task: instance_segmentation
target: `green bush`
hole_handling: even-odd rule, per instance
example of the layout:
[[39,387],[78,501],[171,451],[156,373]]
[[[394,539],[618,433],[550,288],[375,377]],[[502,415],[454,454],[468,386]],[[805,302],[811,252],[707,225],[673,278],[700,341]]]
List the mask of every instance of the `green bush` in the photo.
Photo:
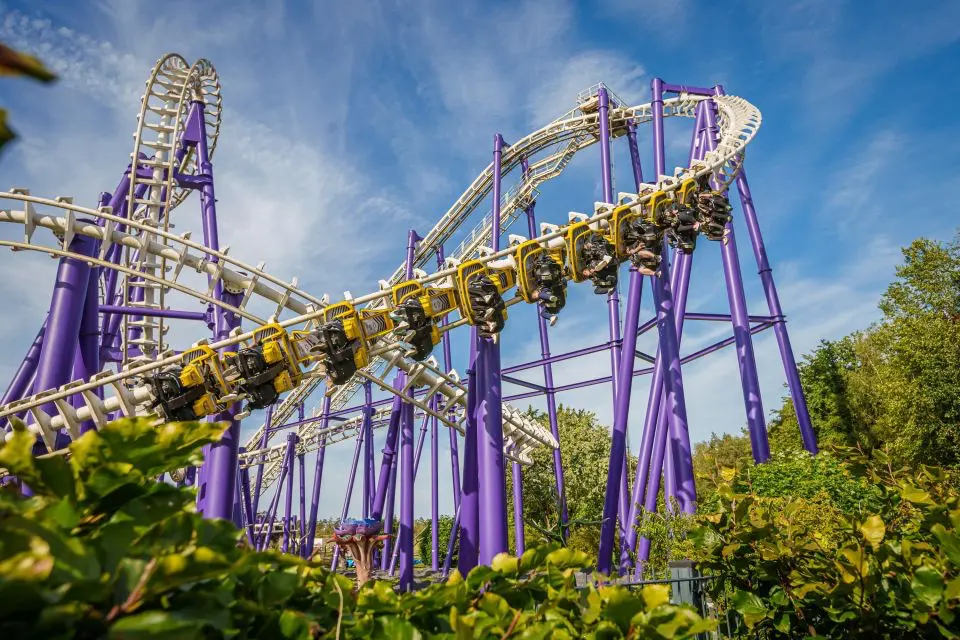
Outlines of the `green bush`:
[[489,638],[571,638],[578,637],[689,638],[713,626],[690,610],[668,604],[668,588],[656,584],[636,593],[617,587],[575,588],[575,571],[587,564],[585,554],[553,547],[534,548],[518,559],[502,553],[490,567],[479,567],[464,578],[455,571],[449,580],[410,594],[397,594],[387,582],[372,582],[354,594],[350,580],[296,557],[249,550],[237,528],[229,521],[204,519],[195,511],[195,492],[154,481],[161,472],[199,463],[199,448],[220,438],[226,424],[184,423],[153,427],[147,420],[123,420],[88,433],[71,444],[68,456],[33,457],[34,437],[19,427],[13,438],[0,446],[0,464],[30,486],[35,495],[26,499],[15,491],[0,491],[0,638],[171,638]]
[[[427,519],[416,538],[418,557],[425,565],[430,565],[432,557],[432,521]],[[454,517],[447,515],[443,515],[438,517],[438,537],[439,541],[438,556],[439,567],[444,567],[449,538],[454,522]],[[459,539],[454,544],[451,567],[455,568],[458,559]]]
[[[758,638],[956,638],[960,627],[956,612],[960,601],[960,497],[945,470],[924,468],[916,472],[895,470],[886,455],[875,453],[875,459],[853,458],[843,471],[861,478],[873,488],[870,513],[794,496],[766,497],[736,491],[747,485],[742,471],[731,486],[720,487],[717,512],[699,517],[704,525],[692,534],[698,545],[701,569],[724,577],[714,584],[714,596],[731,596],[732,605]],[[755,488],[758,467],[751,470]]]

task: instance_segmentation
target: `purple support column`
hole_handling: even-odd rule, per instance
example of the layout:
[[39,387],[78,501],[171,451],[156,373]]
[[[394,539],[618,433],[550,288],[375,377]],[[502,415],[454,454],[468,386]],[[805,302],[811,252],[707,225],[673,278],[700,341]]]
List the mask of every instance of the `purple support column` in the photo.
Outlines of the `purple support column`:
[[[611,574],[611,558],[614,547],[616,528],[617,511],[621,495],[621,486],[620,479],[624,470],[627,427],[632,388],[634,358],[630,355],[635,354],[642,288],[642,279],[639,273],[631,267],[627,307],[622,348],[623,352],[620,362],[619,378],[613,423],[607,481],[597,565],[598,571],[605,574]],[[627,510],[624,510],[622,517],[627,519]]]
[[[759,225],[745,171],[741,166],[736,182],[742,206],[744,217],[758,267],[758,271],[768,305],[769,315],[779,319],[774,328],[789,390],[793,401],[804,446],[808,451],[815,454],[818,450],[815,433],[812,426],[798,371],[775,284]],[[719,85],[715,90],[717,95],[725,95],[723,87]]]
[[[219,441],[210,445],[204,464],[206,471],[206,501],[203,512],[205,517],[216,518],[229,518],[231,514],[240,440],[240,422],[233,419],[239,407],[235,406],[214,416],[212,421],[227,421],[231,425]],[[200,191],[201,200],[204,243],[210,249],[219,250],[218,230],[216,214],[216,202],[213,178],[213,169],[208,152],[202,101],[193,102],[188,130],[193,126],[197,128],[196,139],[199,167],[204,178]],[[240,317],[217,306],[215,340],[224,340],[233,329],[240,326]],[[214,297],[232,305],[238,304],[242,294],[230,294],[223,289],[222,281],[218,281],[214,288]]]
[[436,572],[439,568],[438,548],[439,544],[438,530],[439,512],[439,435],[438,431],[439,421],[436,417],[432,417],[431,422],[431,537],[431,569]]
[[[396,486],[398,467],[398,457],[395,456],[392,461],[387,488],[388,497],[383,518],[385,522],[384,533],[393,535],[395,533],[394,524],[394,511],[396,491]],[[385,541],[382,549],[381,566],[381,570],[385,571],[389,569],[389,562],[391,558],[391,549],[397,536]],[[401,409],[401,422],[402,416],[403,409]],[[400,543],[397,539],[396,543]]]
[[413,583],[413,554],[414,550],[413,537],[414,509],[414,461],[413,430],[414,404],[404,403],[401,419],[401,484],[400,527],[398,538],[399,560],[399,587],[401,591],[408,591],[412,589]]
[[[87,379],[100,371],[99,334],[99,289],[100,267],[91,267],[90,272],[79,332],[79,340],[78,351],[75,357],[75,369],[78,364],[82,366],[82,378]],[[83,433],[95,429],[95,424],[91,419],[80,424],[80,432]],[[75,396],[80,406],[84,404],[82,396]],[[97,394],[102,400],[103,392],[99,387]]]
[[372,390],[370,381],[365,381],[363,386],[364,390],[364,420],[362,426],[365,432],[364,439],[363,508],[362,513],[364,518],[370,517],[373,499],[374,467],[373,440],[371,417]]
[[[325,442],[323,442],[318,452],[315,467],[312,496],[310,507],[310,514],[307,529],[306,548],[304,557],[308,557],[313,552],[316,532],[317,518],[319,499],[322,481],[323,469],[325,454]],[[331,399],[329,395],[325,395],[322,407],[322,419],[321,429],[325,431],[328,425]],[[364,419],[369,420],[369,415]]]
[[[450,448],[454,511],[458,513],[461,497],[460,470],[458,444],[456,430],[448,429]],[[443,332],[441,340],[443,348],[444,371],[449,373],[452,368],[452,359],[450,337],[450,332]],[[441,269],[444,261],[444,250],[442,245],[437,248],[437,267]],[[446,325],[449,320],[445,315],[440,324],[442,326]]]
[[[562,459],[561,446],[553,450],[553,460],[555,479],[555,484],[560,507],[560,521],[563,525],[561,534],[565,540],[569,532],[567,527],[568,515]],[[560,439],[558,426],[556,402],[556,395],[553,389],[554,385],[551,363],[547,362],[543,365],[544,381],[548,419],[552,435],[559,443]],[[542,359],[547,360],[551,357],[550,350],[547,320],[539,316],[537,317]],[[533,238],[538,236],[535,214],[535,203],[531,203],[526,211],[529,237]]]
[[[252,497],[252,501],[253,517],[256,518],[258,510],[264,471],[264,465],[261,461],[257,466],[257,471],[255,485]],[[271,428],[273,409],[273,404],[266,408],[264,428],[259,447],[261,451],[266,448],[268,440],[268,434]]]
[[478,417],[478,406],[482,388],[477,381],[483,377],[484,362],[478,357],[477,345],[478,341],[476,328],[471,326],[470,353],[468,368],[467,397],[462,492],[460,503],[460,546],[458,558],[458,567],[461,574],[466,575],[478,564],[479,550],[478,540],[480,523],[478,494],[479,488],[478,465],[477,455],[478,437],[477,431],[484,422]]
[[518,463],[513,461],[512,467],[514,514],[515,553],[518,557],[522,556],[525,550],[525,543],[523,509],[522,474],[522,466]]
[[[478,359],[482,360],[485,372],[480,389],[482,393],[481,405],[484,418],[482,424],[478,415],[477,461],[480,478],[479,492],[480,510],[480,538],[479,563],[489,565],[497,554],[508,551],[506,505],[505,468],[503,458],[502,397],[500,365],[500,344],[491,339],[481,339],[478,345]],[[494,136],[493,166],[494,170],[492,195],[493,199],[492,224],[492,248],[494,252],[499,251],[500,223],[501,163],[503,139],[499,133]]]
[[245,525],[248,540],[252,545],[254,541],[253,536],[253,525],[256,520],[256,513],[254,512],[251,500],[251,485],[248,467],[239,470],[240,476],[240,483],[241,497],[243,501],[243,506],[247,515],[247,521]]
[[[296,462],[296,457],[295,450],[297,442],[297,437],[296,433],[289,433],[287,441],[287,458],[289,462],[289,471],[287,479],[283,531],[283,538],[281,552],[288,553],[289,545],[290,523],[292,515],[293,494],[293,490]],[[279,485],[278,492],[282,489]]]
[[[351,469],[347,477],[347,485],[342,509],[340,519],[341,522],[346,519],[348,513],[353,491],[357,468],[361,451],[363,436],[363,431],[361,430],[358,435],[351,467]],[[339,556],[339,547],[335,547],[331,567],[331,572],[336,569]]]
[[[721,245],[722,260],[734,334],[748,426],[754,459],[758,463],[766,461],[770,454],[753,345],[733,224],[729,222],[726,226],[728,236]],[[705,108],[705,115],[707,130],[705,141],[707,151],[715,150],[719,133],[714,103],[711,100]]]
[[[672,467],[667,471],[664,466],[667,432],[666,405],[662,402],[663,374],[661,355],[658,351],[651,382],[651,388],[645,416],[640,453],[630,505],[629,526],[627,530],[627,548],[632,551],[636,544],[636,520],[639,503],[644,498],[647,505],[652,500],[652,509],[656,509],[656,500],[660,487],[659,479],[662,469],[670,487],[666,494],[670,496],[675,495]],[[692,257],[676,251],[674,255],[674,268],[671,281],[671,291],[676,292],[676,312],[675,317],[678,341],[682,333]],[[692,150],[689,161],[702,157],[702,149],[697,144],[703,124],[703,110],[698,107],[691,150],[698,149],[696,156]],[[662,150],[662,118],[658,135],[656,122],[654,128],[654,139],[660,138],[660,146],[655,148],[655,157],[662,172],[664,161]],[[653,488],[652,493],[648,487],[648,481]]]
[[[46,318],[23,359],[0,402],[1,406],[21,399],[31,386],[37,367],[47,325]],[[0,420],[0,429],[4,429],[9,419],[5,417]]]
[[[71,380],[90,275],[90,266],[81,259],[71,257],[60,259],[44,335],[38,359],[33,388],[33,393],[57,388]],[[95,239],[78,234],[70,245],[70,252],[86,256],[92,255],[95,249]],[[55,404],[49,403],[41,408],[50,415],[57,415]],[[38,437],[35,453],[41,454],[46,452],[47,448]],[[67,445],[67,438],[57,437],[56,449]]]

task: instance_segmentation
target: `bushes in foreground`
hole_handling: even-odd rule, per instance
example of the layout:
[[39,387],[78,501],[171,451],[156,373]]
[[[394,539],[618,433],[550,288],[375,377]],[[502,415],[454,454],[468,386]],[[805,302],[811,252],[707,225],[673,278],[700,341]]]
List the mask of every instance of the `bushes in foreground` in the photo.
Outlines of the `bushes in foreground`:
[[[877,451],[871,460],[850,449],[843,453],[845,482],[835,473],[834,485],[863,486],[859,501],[844,490],[795,491],[791,494],[777,490],[776,479],[764,470],[757,486],[757,467],[753,469],[754,491],[746,493],[748,467],[741,470],[731,484],[719,488],[714,512],[698,516],[703,525],[693,533],[699,547],[699,564],[704,571],[724,577],[714,583],[715,595],[731,596],[733,606],[757,638],[960,638],[960,535],[960,495],[950,471],[937,468],[897,469],[886,456]],[[813,463],[787,460],[773,463],[768,470],[775,471],[778,463],[788,471]],[[836,458],[826,458],[815,465],[836,465]]]
[[387,583],[373,582],[354,594],[350,580],[301,559],[272,552],[258,553],[246,548],[241,533],[228,521],[203,519],[195,510],[195,492],[154,481],[163,471],[198,463],[200,447],[218,439],[226,426],[208,423],[169,424],[156,428],[145,421],[125,420],[86,434],[71,445],[69,457],[33,458],[34,438],[21,429],[0,448],[0,464],[30,486],[34,495],[26,500],[9,487],[0,493],[0,638],[345,638],[349,637],[430,638],[551,638],[578,637],[689,638],[712,626],[690,610],[668,604],[668,588],[656,585],[634,593],[618,587],[575,589],[574,571],[587,563],[586,555],[571,550],[543,547],[528,551],[521,559],[500,555],[490,567],[479,567],[464,578],[455,572],[449,580],[411,594],[397,594]]

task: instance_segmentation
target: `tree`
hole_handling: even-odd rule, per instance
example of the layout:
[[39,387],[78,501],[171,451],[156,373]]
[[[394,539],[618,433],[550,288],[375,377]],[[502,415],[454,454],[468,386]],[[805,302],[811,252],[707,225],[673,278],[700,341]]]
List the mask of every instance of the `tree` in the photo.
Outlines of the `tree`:
[[[576,522],[583,523],[571,527],[567,543],[571,547],[595,557],[598,546],[605,494],[610,447],[610,429],[600,424],[593,412],[560,406],[557,412],[559,437],[563,460],[568,523]],[[541,529],[551,530],[559,515],[552,450],[539,448],[530,453],[534,463],[524,468],[522,478],[525,522],[538,524]],[[534,542],[545,538],[541,531],[528,526],[525,531],[526,540]],[[530,408],[529,415],[549,428],[548,415]],[[636,465],[636,458],[628,455],[628,477],[632,478]],[[509,531],[513,536],[513,511],[508,509]],[[508,476],[508,491],[512,484],[512,471]]]

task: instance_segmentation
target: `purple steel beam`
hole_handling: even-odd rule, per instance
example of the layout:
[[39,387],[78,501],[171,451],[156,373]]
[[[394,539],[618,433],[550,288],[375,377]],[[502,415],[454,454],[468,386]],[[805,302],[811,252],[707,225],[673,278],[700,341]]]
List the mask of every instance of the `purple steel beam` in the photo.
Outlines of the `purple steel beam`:
[[[754,460],[758,463],[768,460],[770,456],[769,444],[766,429],[754,350],[749,328],[748,314],[736,242],[734,226],[731,221],[726,224],[727,238],[722,242],[721,252],[734,333],[737,345],[737,354],[748,427]],[[715,150],[719,133],[715,103],[710,99],[704,108],[707,128],[705,139],[706,151]]]
[[[360,456],[364,433],[361,429],[358,434],[354,453],[350,472],[347,477],[347,485],[342,509],[340,519],[341,522],[346,519],[349,509],[353,491],[358,463]],[[339,547],[335,547],[332,560],[331,571],[335,571],[339,557]]]
[[[310,512],[306,535],[307,536],[304,557],[308,557],[313,553],[316,531],[318,509],[326,447],[325,448],[325,441],[318,451],[316,460],[312,494],[310,506]],[[330,396],[325,394],[323,401],[321,414],[324,419],[329,417],[331,400]],[[369,414],[367,414],[364,419],[369,421]],[[325,429],[328,423],[324,421],[323,428]]]
[[449,574],[452,562],[452,558],[453,552],[457,538],[460,532],[460,510],[456,509],[454,518],[447,544],[447,552],[444,560],[443,573],[445,577]]
[[[552,436],[560,443],[555,392],[553,390],[554,385],[547,320],[538,314],[538,327],[543,365],[544,386],[549,424]],[[565,483],[562,459],[561,446],[553,450],[553,460],[556,492],[559,500],[560,520],[563,525],[561,532],[564,541],[570,532],[566,524],[569,520],[565,488]],[[531,203],[526,211],[528,226],[528,231],[531,238],[538,237],[535,214],[535,203]]]
[[431,532],[431,569],[436,572],[439,568],[439,560],[438,556],[439,538],[438,526],[439,518],[439,431],[439,420],[434,416],[431,420]]
[[[254,490],[252,496],[254,517],[256,516],[261,493],[264,470],[264,465],[262,461],[257,467],[257,472]],[[273,405],[269,405],[266,409],[265,420],[265,428],[262,435],[259,448],[262,450],[266,448],[272,420],[273,409]]]
[[270,534],[282,493],[282,488],[289,471],[290,460],[288,456],[289,450],[286,450],[281,466],[281,471],[277,485],[277,489],[268,507],[264,520],[264,524],[268,525],[266,529],[262,530],[256,549],[260,550],[264,550],[269,541]]
[[414,484],[415,480],[413,435],[414,405],[405,402],[402,409],[401,422],[401,454],[400,463],[401,483],[400,518],[397,548],[399,552],[399,587],[401,591],[411,591],[413,584],[413,560]]
[[[504,373],[510,374],[532,368],[549,365],[566,360],[607,350],[613,346],[610,342],[606,342],[597,345],[555,355],[549,355],[545,356],[540,359],[521,364],[516,365],[503,369]],[[545,386],[549,389],[553,383],[546,383]]]
[[[21,399],[31,386],[36,370],[40,355],[47,326],[46,318],[23,359],[0,402],[1,406]],[[0,420],[0,428],[4,428],[9,420],[5,417]]]
[[[401,419],[401,450],[400,471],[401,475],[400,490],[401,495],[400,514],[400,529],[398,539],[398,546],[400,554],[399,587],[403,591],[410,591],[413,585],[413,568],[414,542],[413,537],[414,515],[414,485],[415,481],[413,431],[414,405],[408,402],[404,404]],[[407,277],[411,279],[416,246],[421,238],[412,228],[408,233],[407,256]]]
[[663,83],[662,88],[664,93],[686,93],[694,95],[710,96],[714,95],[714,91],[711,89],[685,85],[678,85]]
[[[478,411],[477,461],[479,472],[480,535],[479,540],[479,563],[490,565],[495,555],[508,551],[505,474],[503,454],[502,395],[499,341],[487,338],[478,342],[478,359],[482,361],[485,374],[478,388],[482,394]],[[503,138],[499,133],[494,136],[492,199],[492,248],[495,253],[499,250],[501,212],[500,208]]]
[[[74,367],[75,371],[79,368],[80,377],[75,375],[75,379],[87,379],[100,371],[99,333],[99,291],[100,267],[91,266],[84,305],[81,318],[78,340],[78,350],[75,356]],[[87,420],[80,424],[80,432],[85,433],[96,428],[93,420]],[[85,406],[85,401],[82,395],[78,394],[73,399],[76,406]],[[98,397],[103,398],[103,388],[98,388],[95,393]]]
[[[684,365],[734,343],[734,338],[731,336],[687,356],[681,358],[681,364]],[[554,387],[553,392],[557,394],[586,387],[609,383],[611,376],[605,376]],[[527,392],[506,397],[505,400],[511,402],[541,396],[543,392]],[[751,333],[755,334],[772,327],[775,322],[755,324],[751,329]],[[634,377],[653,373],[656,369],[652,366],[641,369],[635,369],[633,373]]]
[[[289,546],[290,524],[292,513],[294,478],[297,458],[295,453],[295,449],[297,441],[297,434],[289,433],[287,441],[287,458],[290,462],[290,471],[287,477],[283,531],[283,537],[281,551],[285,553],[288,552]],[[282,489],[278,486],[278,492]]]
[[363,506],[362,513],[364,518],[368,518],[373,507],[374,466],[373,438],[371,420],[372,410],[370,406],[372,402],[372,392],[371,383],[367,379],[364,383],[364,400],[365,404],[363,408],[364,418],[362,426],[365,432],[364,451],[363,500]]
[[[659,313],[660,351],[664,365],[664,386],[666,393],[667,414],[670,428],[671,453],[676,467],[678,486],[678,497],[681,509],[689,514],[693,512],[696,500],[683,385],[673,296],[667,282],[669,275],[668,261],[664,260],[661,269],[662,275],[654,280],[653,294]],[[655,159],[655,173],[660,176],[664,173],[665,157],[664,150],[662,100],[662,80],[655,78],[652,82]]]
[[[454,508],[455,513],[459,511],[461,492],[460,475],[459,452],[456,430],[448,429],[451,461],[451,468]],[[452,360],[450,336],[450,332],[444,332],[441,338],[443,350],[444,366],[445,372],[449,373],[452,368]],[[444,249],[441,244],[437,249],[437,267],[441,269],[444,261]],[[444,316],[439,325],[444,326],[449,322],[448,317]]]
[[113,305],[100,305],[100,312],[104,314],[136,315],[141,316],[160,317],[164,318],[203,321],[207,320],[206,314],[202,312],[195,312],[166,309],[147,309],[136,307],[128,307]]
[[522,476],[522,466],[515,460],[512,464],[512,485],[514,505],[513,504],[514,516],[515,552],[518,557],[522,556],[525,550],[523,507]]
[[[388,497],[383,518],[385,522],[384,533],[394,535],[394,511],[398,465],[398,457],[394,457],[391,466],[387,489]],[[387,570],[390,557],[391,557],[391,549],[395,538],[386,540],[382,549],[381,564],[381,570]],[[403,410],[401,408],[401,419]]]
[[520,386],[530,389],[542,392],[546,392],[546,387],[520,379],[505,375],[501,375],[501,380],[503,382]]
[[[737,187],[747,228],[751,241],[770,315],[779,319],[774,328],[789,390],[793,400],[804,446],[809,452],[816,454],[818,450],[815,433],[811,423],[808,410],[797,367],[772,273],[747,179],[745,170],[742,166],[736,179]],[[723,87],[719,85],[716,88],[716,95],[725,95]]]
[[[617,380],[609,462],[597,567],[601,573],[610,574],[611,563],[618,516],[621,524],[621,568],[628,562],[626,539],[626,530],[633,521],[627,518],[632,508],[627,502],[628,490],[626,484],[626,440],[632,391],[634,357],[623,357],[622,353],[631,354],[636,352],[637,331],[642,295],[642,275],[632,266],[630,270],[627,306]],[[631,123],[628,127],[628,140],[637,191],[642,183],[642,172],[636,140],[635,126]]]
[[[212,421],[227,421],[230,426],[219,441],[210,445],[204,464],[207,469],[206,479],[207,489],[203,513],[206,518],[229,518],[232,512],[232,504],[235,487],[240,439],[240,422],[233,418],[239,407],[234,406],[212,417]],[[192,104],[183,139],[185,144],[196,144],[198,163],[203,180],[200,189],[204,243],[210,249],[219,250],[218,230],[212,165],[207,144],[204,115],[204,102],[196,101]],[[216,326],[214,340],[222,340],[228,337],[232,330],[240,326],[240,317],[219,307],[215,310]],[[217,280],[214,289],[214,297],[232,305],[238,304],[242,294],[231,294],[223,289],[222,281]]]
[[[424,445],[429,424],[433,417],[425,414],[422,420],[418,438],[415,449],[413,475],[415,480],[418,475]],[[399,557],[400,547],[398,545],[394,548],[390,563],[390,574],[392,577],[396,569]],[[435,398],[430,401],[430,406],[435,408],[436,404]],[[413,420],[415,411],[411,407],[411,421]],[[414,405],[404,405],[412,407]]]
[[[621,498],[626,492],[622,490],[620,479],[624,472],[627,426],[632,387],[634,358],[626,357],[620,359],[619,365],[617,393],[611,437],[611,443],[597,566],[599,573],[610,574],[611,562],[615,539],[618,510],[623,507]],[[638,323],[642,289],[642,279],[638,271],[631,267],[624,332],[623,350],[629,354],[636,350],[636,327]],[[624,508],[622,518],[626,519],[628,513]]]
[[478,357],[477,348],[478,337],[475,327],[471,327],[470,350],[468,365],[467,397],[462,490],[459,513],[460,517],[460,546],[458,558],[458,567],[461,574],[466,575],[477,565],[479,552],[478,542],[479,524],[477,445],[478,438],[477,431],[482,422],[478,417],[478,396],[482,393],[477,381],[483,378],[483,361]]
[[[57,388],[71,380],[88,285],[90,278],[90,266],[80,258],[68,257],[60,259],[45,331],[38,358],[33,386],[33,393]],[[70,245],[70,251],[83,256],[92,255],[95,250],[95,240],[87,236],[77,235]],[[46,453],[47,448],[39,437],[33,451],[37,454]],[[50,415],[56,415],[55,403],[48,403],[41,408]],[[62,448],[69,441],[59,433],[54,448]]]
[[251,499],[251,488],[250,477],[248,468],[239,469],[240,479],[239,478],[242,503],[247,516],[244,528],[249,542],[253,545],[252,524],[255,522],[256,514],[253,510]]

